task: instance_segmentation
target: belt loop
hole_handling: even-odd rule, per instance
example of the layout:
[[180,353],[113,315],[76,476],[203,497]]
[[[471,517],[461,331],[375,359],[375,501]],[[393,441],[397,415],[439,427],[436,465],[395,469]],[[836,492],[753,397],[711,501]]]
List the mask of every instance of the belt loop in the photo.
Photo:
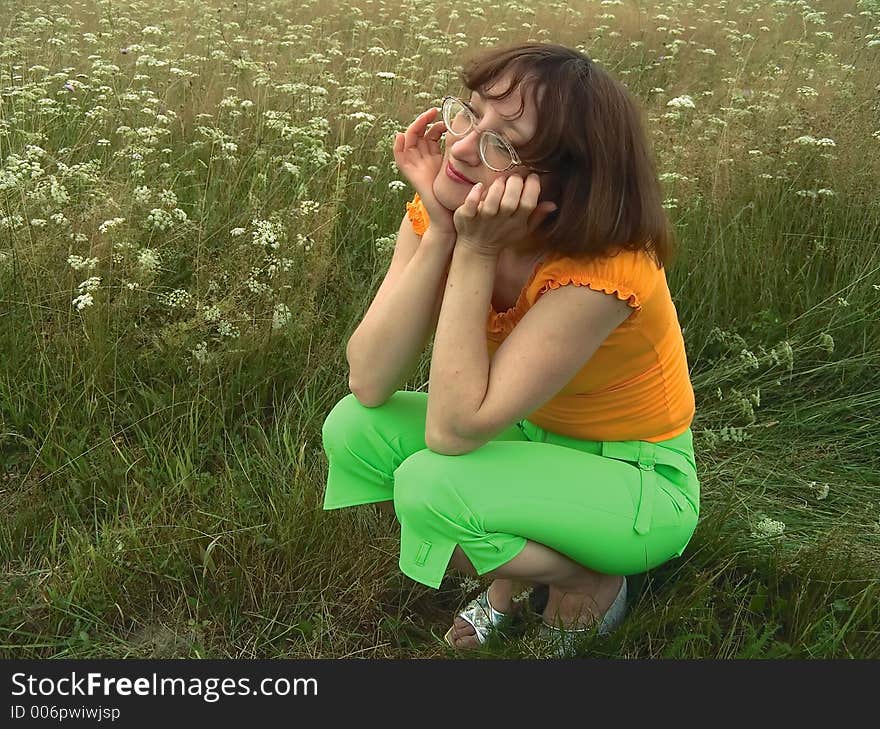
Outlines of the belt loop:
[[522,419],[521,421],[522,427],[521,428],[528,438],[534,442],[547,442],[547,434],[545,430],[536,424],[526,419]]
[[640,441],[638,461],[640,472],[640,483],[641,487],[640,500],[633,529],[640,534],[646,534],[650,529],[652,517],[654,498],[657,488],[656,481],[657,475],[654,467],[656,462],[655,455],[656,448],[655,444],[645,441]]
[[645,441],[639,441],[639,453],[638,460],[640,468],[644,470],[653,470],[656,462],[656,445],[653,443]]

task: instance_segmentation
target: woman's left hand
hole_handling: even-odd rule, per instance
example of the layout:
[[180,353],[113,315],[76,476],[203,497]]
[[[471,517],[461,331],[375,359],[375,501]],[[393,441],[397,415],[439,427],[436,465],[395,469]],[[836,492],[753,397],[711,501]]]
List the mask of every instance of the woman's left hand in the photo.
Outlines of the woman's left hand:
[[550,213],[557,209],[557,205],[549,201],[538,203],[540,188],[539,176],[533,172],[525,179],[517,174],[505,178],[497,178],[490,186],[483,197],[482,183],[473,186],[461,206],[455,210],[453,219],[457,234],[456,246],[466,246],[488,256],[495,256],[510,243],[522,240],[530,235]]

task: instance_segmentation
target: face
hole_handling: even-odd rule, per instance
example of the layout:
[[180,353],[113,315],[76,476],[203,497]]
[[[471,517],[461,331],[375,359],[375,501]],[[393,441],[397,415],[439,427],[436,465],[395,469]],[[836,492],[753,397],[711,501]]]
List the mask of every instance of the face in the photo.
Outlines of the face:
[[[503,172],[494,171],[483,163],[479,153],[480,140],[477,128],[496,131],[505,137],[517,151],[535,135],[537,128],[537,110],[528,96],[521,116],[513,121],[502,117],[511,117],[518,112],[522,98],[519,89],[515,89],[506,99],[496,101],[485,99],[475,91],[468,97],[462,97],[476,113],[476,124],[467,135],[458,138],[446,131],[444,159],[439,173],[434,181],[433,190],[438,202],[453,211],[461,205],[475,183],[482,182],[484,191],[498,178],[505,180],[513,174],[525,178],[531,170],[525,166],[514,166]],[[487,89],[487,93],[498,93],[507,89],[510,82],[509,77],[503,77]],[[447,163],[472,182],[468,183],[449,178]]]

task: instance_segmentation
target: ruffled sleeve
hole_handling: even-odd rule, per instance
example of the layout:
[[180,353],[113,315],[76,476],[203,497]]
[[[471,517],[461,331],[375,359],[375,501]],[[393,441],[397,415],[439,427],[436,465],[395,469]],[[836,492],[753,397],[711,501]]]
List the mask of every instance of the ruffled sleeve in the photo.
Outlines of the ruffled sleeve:
[[420,236],[424,234],[428,227],[430,222],[428,213],[424,206],[418,193],[415,193],[413,200],[406,203],[406,211],[416,233]]
[[585,286],[593,290],[614,295],[634,310],[630,318],[634,320],[642,310],[643,303],[653,290],[660,272],[649,255],[642,251],[621,250],[617,255],[590,260],[583,260],[565,256],[554,259],[540,269],[530,285],[526,295],[529,306],[534,305],[541,296],[548,291],[567,285]]

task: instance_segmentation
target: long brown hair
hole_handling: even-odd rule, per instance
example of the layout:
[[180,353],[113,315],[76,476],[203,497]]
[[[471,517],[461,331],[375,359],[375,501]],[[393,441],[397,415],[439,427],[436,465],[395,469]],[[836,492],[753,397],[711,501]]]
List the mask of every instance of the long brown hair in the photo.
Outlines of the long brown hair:
[[[626,87],[588,57],[574,49],[550,43],[527,42],[483,51],[464,65],[460,76],[464,86],[494,100],[506,98],[517,86],[524,100],[528,92],[539,113],[535,137],[517,149],[524,165],[553,171],[542,183],[541,200],[553,200],[560,208],[545,219],[535,233],[546,249],[574,257],[592,258],[607,255],[619,248],[653,252],[659,266],[668,267],[676,253],[671,225],[662,203],[662,193],[638,105]],[[510,72],[511,84],[503,93],[487,94],[485,89]],[[543,89],[542,99],[537,98],[539,87]],[[522,116],[523,105],[516,117]]]

